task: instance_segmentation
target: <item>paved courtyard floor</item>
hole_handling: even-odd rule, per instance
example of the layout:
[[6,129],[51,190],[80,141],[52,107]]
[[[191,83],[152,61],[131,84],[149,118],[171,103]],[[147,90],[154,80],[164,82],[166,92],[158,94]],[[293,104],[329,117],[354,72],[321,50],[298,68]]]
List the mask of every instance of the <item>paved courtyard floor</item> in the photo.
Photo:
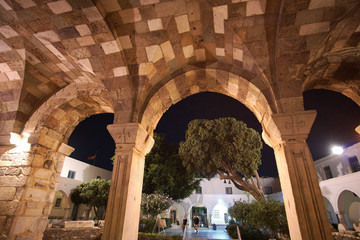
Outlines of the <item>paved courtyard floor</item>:
[[[225,226],[219,226],[218,225],[217,230],[214,230],[206,228],[200,228],[197,235],[196,233],[195,235],[195,230],[192,228],[187,228],[186,240],[187,239],[222,239],[230,239],[230,238],[225,230]],[[168,229],[167,231],[166,229],[166,234],[178,234],[182,235],[182,230],[180,229]]]

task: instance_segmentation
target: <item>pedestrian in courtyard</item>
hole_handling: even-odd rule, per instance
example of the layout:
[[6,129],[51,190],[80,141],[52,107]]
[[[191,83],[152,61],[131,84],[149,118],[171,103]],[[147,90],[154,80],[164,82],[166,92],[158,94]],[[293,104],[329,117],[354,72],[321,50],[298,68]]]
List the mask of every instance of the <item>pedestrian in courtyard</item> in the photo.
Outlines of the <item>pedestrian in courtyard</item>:
[[187,223],[187,219],[185,214],[184,217],[182,224],[182,227],[183,232],[184,234],[185,230]]
[[199,218],[195,213],[195,215],[193,219],[193,226],[195,230],[195,234],[199,233],[198,232]]

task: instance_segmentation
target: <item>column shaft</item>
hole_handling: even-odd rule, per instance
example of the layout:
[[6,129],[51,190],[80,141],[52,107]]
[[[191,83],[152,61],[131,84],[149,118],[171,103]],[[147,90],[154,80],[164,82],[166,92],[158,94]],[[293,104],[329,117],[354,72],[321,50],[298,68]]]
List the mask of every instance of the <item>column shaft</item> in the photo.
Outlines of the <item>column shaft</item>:
[[329,223],[327,217],[325,207],[311,153],[305,141],[310,131],[311,127],[316,115],[316,111],[305,111],[296,113],[284,114],[275,114],[266,124],[263,136],[265,141],[274,148],[275,156],[280,179],[289,228],[291,240],[331,240],[332,236]]
[[136,240],[138,235],[138,225],[140,213],[140,208],[145,159],[145,154],[149,151],[153,144],[153,140],[139,124],[130,123],[132,124],[122,124],[112,125],[108,128],[116,143],[116,152],[109,197],[106,213],[104,229],[102,240]]

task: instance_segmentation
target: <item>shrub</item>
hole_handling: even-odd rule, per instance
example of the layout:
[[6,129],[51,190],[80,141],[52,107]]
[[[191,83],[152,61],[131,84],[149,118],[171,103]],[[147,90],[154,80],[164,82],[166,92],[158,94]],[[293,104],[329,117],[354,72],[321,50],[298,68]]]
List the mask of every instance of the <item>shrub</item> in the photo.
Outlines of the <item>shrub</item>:
[[182,240],[182,236],[180,235],[167,235],[163,234],[145,233],[139,233],[138,236],[138,240]]
[[253,239],[260,240],[265,240],[269,239],[269,236],[263,234],[258,230],[253,229],[245,228],[236,223],[232,220],[230,220],[229,224],[226,228],[226,230],[231,239],[238,239],[237,230],[236,226],[239,226],[239,228],[242,240],[255,240]]
[[152,233],[154,226],[156,222],[156,219],[150,218],[141,218],[139,224],[139,232],[146,233]]

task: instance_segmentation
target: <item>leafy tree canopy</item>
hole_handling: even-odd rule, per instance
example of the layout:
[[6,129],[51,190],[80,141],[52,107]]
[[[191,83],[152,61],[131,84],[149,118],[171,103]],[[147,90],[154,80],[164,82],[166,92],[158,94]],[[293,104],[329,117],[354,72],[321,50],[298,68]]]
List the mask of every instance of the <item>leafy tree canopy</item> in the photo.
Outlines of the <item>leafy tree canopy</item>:
[[141,209],[144,214],[149,215],[153,218],[154,218],[159,214],[170,207],[174,202],[171,198],[164,194],[156,193],[152,193],[154,194],[143,194],[142,196]]
[[[219,174],[221,179],[230,179],[238,188],[249,192],[257,199],[264,199],[257,171],[258,168],[261,163],[261,156],[262,142],[259,133],[253,129],[246,126],[246,124],[233,118],[220,118],[214,120],[198,119],[191,121],[186,132],[186,140],[180,143],[179,154],[182,159],[184,165],[188,170],[207,177],[209,179],[215,176],[215,174]],[[254,174],[258,180],[256,185],[253,179]],[[245,176],[244,180],[241,175]]]
[[185,167],[182,165],[182,161],[178,154],[178,145],[166,142],[164,134],[154,134],[155,143],[150,153],[146,156],[145,163],[143,187],[143,193],[150,194],[155,193],[166,194],[176,201],[181,200],[191,195],[192,193],[199,185],[200,180],[195,178],[195,174],[187,172]]
[[72,193],[71,196],[71,200],[75,203],[80,203],[94,207],[95,211],[95,215],[96,214],[98,218],[103,218],[103,216],[98,216],[98,209],[102,207],[102,208],[106,209],[106,207],[109,195],[111,180],[99,179],[93,179],[89,182],[84,182],[78,186],[76,188]]
[[252,228],[262,230],[260,229],[266,228],[270,232],[273,237],[278,234],[287,236],[289,235],[287,222],[284,204],[278,201],[272,200],[268,201],[260,200],[249,203],[242,201],[235,201],[233,206],[229,208],[229,214],[238,221],[241,221],[243,227],[251,229]]

